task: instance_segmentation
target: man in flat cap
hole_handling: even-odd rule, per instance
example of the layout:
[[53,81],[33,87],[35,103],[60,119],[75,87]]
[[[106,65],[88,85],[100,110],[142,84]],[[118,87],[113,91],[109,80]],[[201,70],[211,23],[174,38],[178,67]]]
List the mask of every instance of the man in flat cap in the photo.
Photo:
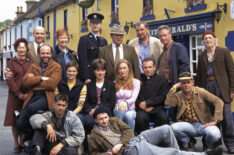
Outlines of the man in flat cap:
[[123,26],[115,24],[110,32],[110,37],[112,38],[112,42],[111,44],[104,47],[100,48],[99,57],[100,58],[104,59],[107,65],[106,72],[106,78],[112,81],[114,81],[115,77],[115,67],[120,59],[126,59],[130,64],[133,70],[134,76],[135,78],[140,79],[140,76],[139,61],[135,51],[134,47],[124,44],[122,44],[123,38],[125,33]]
[[91,65],[92,61],[97,58],[99,53],[99,47],[101,47],[107,45],[107,40],[104,38],[100,36],[100,30],[102,26],[102,21],[104,18],[104,16],[98,13],[91,13],[93,14],[89,14],[87,17],[90,21],[91,32],[89,34],[85,35],[80,38],[78,46],[79,66],[80,66],[79,71],[79,76],[83,82],[84,81],[86,83],[90,82],[95,79],[93,71]]

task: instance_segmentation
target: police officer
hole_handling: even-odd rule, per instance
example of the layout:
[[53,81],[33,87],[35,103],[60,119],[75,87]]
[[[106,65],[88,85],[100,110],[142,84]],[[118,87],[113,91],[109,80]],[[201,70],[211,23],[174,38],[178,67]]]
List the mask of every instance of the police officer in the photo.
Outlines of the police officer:
[[92,31],[88,34],[81,37],[79,41],[78,47],[79,63],[80,68],[79,69],[79,76],[83,82],[84,81],[86,83],[90,82],[95,79],[93,71],[91,65],[92,61],[97,58],[99,53],[99,47],[101,47],[107,45],[107,40],[104,38],[100,36],[100,30],[102,26],[102,21],[104,18],[104,16],[100,14],[96,13],[91,13],[93,14],[89,14],[87,17],[90,21],[90,26]]

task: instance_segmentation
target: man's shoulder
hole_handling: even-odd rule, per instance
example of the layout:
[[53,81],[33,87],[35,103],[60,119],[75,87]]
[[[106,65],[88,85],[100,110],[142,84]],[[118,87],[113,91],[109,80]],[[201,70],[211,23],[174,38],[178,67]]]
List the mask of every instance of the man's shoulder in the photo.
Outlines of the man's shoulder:
[[134,50],[135,52],[135,48],[132,46],[126,44],[122,44],[124,49],[125,48],[128,50]]
[[111,47],[113,46],[110,44],[102,47],[100,47],[100,51],[105,51],[109,49],[113,49]]
[[139,38],[137,38],[139,37],[135,38],[131,40],[130,40],[128,45],[133,46],[136,44],[138,44]]

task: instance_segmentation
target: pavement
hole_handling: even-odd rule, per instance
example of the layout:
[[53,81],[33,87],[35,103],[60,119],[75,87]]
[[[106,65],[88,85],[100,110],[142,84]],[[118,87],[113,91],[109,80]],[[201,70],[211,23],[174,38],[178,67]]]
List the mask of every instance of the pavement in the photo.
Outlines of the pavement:
[[[6,105],[7,101],[8,92],[8,88],[5,82],[0,81],[0,155],[14,155],[13,148],[14,146],[13,141],[13,137],[11,133],[11,127],[4,127],[3,124],[5,116]],[[195,138],[197,139],[197,143],[195,146],[195,150],[198,152],[202,152],[202,147],[201,138]],[[223,155],[229,155],[225,146],[223,145],[224,152]],[[19,154],[17,155],[23,155],[23,153]]]

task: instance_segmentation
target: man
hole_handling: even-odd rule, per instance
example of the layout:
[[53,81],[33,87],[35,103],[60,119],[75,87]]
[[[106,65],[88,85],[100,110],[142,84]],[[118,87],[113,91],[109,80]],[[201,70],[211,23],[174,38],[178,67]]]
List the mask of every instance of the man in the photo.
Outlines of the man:
[[176,140],[172,130],[171,130],[170,126],[166,125],[142,132],[139,136],[133,136],[133,133],[130,127],[120,120],[114,117],[110,117],[110,112],[104,107],[100,107],[95,110],[93,115],[95,119],[96,124],[90,135],[89,140],[89,150],[91,155],[97,155],[101,154],[114,155],[114,154],[121,155],[121,154],[126,155],[138,155],[136,154],[142,155],[144,154],[147,155],[204,155],[208,154],[209,155],[222,155],[222,148],[218,147],[212,151],[208,152],[199,153],[191,152],[180,151]]
[[158,36],[160,40],[164,46],[163,51],[159,59],[158,66],[157,70],[159,75],[166,78],[167,79],[170,86],[170,87],[174,84],[178,82],[178,78],[179,74],[186,71],[190,71],[190,67],[188,55],[186,49],[181,43],[175,42],[172,39],[172,35],[170,29],[167,25],[163,25],[158,27]]
[[223,139],[229,153],[234,153],[234,132],[232,116],[231,107],[231,102],[234,97],[234,65],[232,57],[229,50],[225,48],[222,48],[216,45],[216,35],[210,30],[208,30],[203,33],[203,42],[205,46],[205,51],[200,54],[198,60],[197,76],[196,83],[197,85],[206,89],[213,94],[217,96],[222,99],[225,104],[224,105],[222,128]]
[[73,155],[78,154],[77,147],[81,145],[83,141],[84,137],[84,130],[81,122],[79,118],[71,111],[67,111],[68,101],[68,97],[63,94],[59,94],[55,96],[54,103],[54,108],[49,111],[42,114],[37,114],[33,115],[30,119],[30,123],[34,130],[35,130],[32,144],[33,148],[32,155],[37,155],[43,153],[53,155]]
[[[172,128],[177,139],[181,145],[182,148],[186,148],[188,146],[189,151],[194,149],[195,139],[189,137],[203,136],[205,142],[208,147],[207,149],[212,149],[216,144],[220,140],[221,136],[219,128],[216,126],[218,122],[222,121],[223,117],[223,104],[222,100],[202,88],[196,87],[193,86],[194,82],[192,74],[188,72],[181,73],[179,78],[180,82],[174,85],[169,92],[166,99],[165,104],[166,105],[174,107],[177,107],[177,114],[176,118],[178,122],[172,124]],[[215,108],[214,118],[211,114],[209,106],[211,103]],[[176,91],[179,87],[182,90],[176,93]]]
[[[145,58],[150,57],[153,59],[154,59],[156,65],[158,64],[158,60],[162,52],[163,46],[159,39],[150,36],[149,33],[149,28],[146,22],[140,22],[136,24],[136,32],[138,37],[134,39],[129,42],[129,45],[134,47],[136,51],[137,55],[139,59],[139,65],[141,76],[141,77],[144,76],[144,72],[142,69],[142,60]],[[157,69],[157,66],[156,67]]]
[[91,13],[93,14],[89,14],[87,17],[90,21],[91,32],[90,33],[86,35],[81,37],[79,41],[78,47],[79,63],[80,68],[79,69],[79,76],[83,82],[84,81],[86,83],[91,82],[91,80],[95,80],[95,78],[91,65],[93,61],[93,60],[97,58],[99,53],[99,47],[103,47],[103,46],[107,45],[107,43],[106,39],[100,36],[100,30],[102,26],[102,21],[104,18],[104,16],[98,13]]
[[[44,28],[40,26],[36,26],[34,29],[33,34],[34,39],[33,43],[29,44],[28,46],[28,50],[27,55],[30,59],[34,61],[34,63],[39,63],[40,59],[40,58],[37,53],[38,46],[39,48],[43,43],[43,41],[45,37],[45,32]],[[9,68],[6,68],[5,72],[4,73],[4,74],[6,78],[7,79],[11,78],[13,73],[12,72]]]
[[62,70],[59,64],[52,60],[52,49],[53,48],[48,45],[44,44],[43,45],[39,47],[38,52],[39,51],[40,62],[39,64],[35,63],[31,65],[24,77],[23,80],[23,85],[28,88],[30,89],[28,95],[25,100],[23,105],[23,109],[20,114],[19,119],[17,123],[17,127],[25,133],[26,137],[27,138],[31,138],[32,134],[32,130],[30,125],[29,122],[29,118],[34,114],[38,112],[38,110],[47,110],[53,108],[53,103],[55,92],[55,90],[60,80],[61,80],[61,76]]
[[137,134],[140,134],[142,130],[143,131],[149,129],[149,122],[154,122],[156,126],[160,126],[164,124],[168,124],[169,122],[168,117],[165,112],[163,107],[167,92],[168,92],[168,84],[166,79],[157,75],[155,72],[155,63],[154,59],[150,58],[144,58],[142,62],[142,68],[144,72],[144,75],[142,79],[142,83],[140,92],[138,98],[136,102],[136,108],[137,112],[136,121],[136,128],[135,130]]
[[104,59],[107,65],[106,72],[106,78],[112,81],[114,81],[115,77],[115,68],[117,64],[120,59],[127,59],[130,64],[133,70],[134,76],[135,78],[140,79],[140,75],[138,58],[136,54],[135,49],[131,46],[124,44],[122,44],[123,38],[125,33],[124,28],[120,25],[115,24],[110,32],[110,36],[112,39],[112,44],[109,45],[104,47],[100,48],[99,58],[100,58]]

